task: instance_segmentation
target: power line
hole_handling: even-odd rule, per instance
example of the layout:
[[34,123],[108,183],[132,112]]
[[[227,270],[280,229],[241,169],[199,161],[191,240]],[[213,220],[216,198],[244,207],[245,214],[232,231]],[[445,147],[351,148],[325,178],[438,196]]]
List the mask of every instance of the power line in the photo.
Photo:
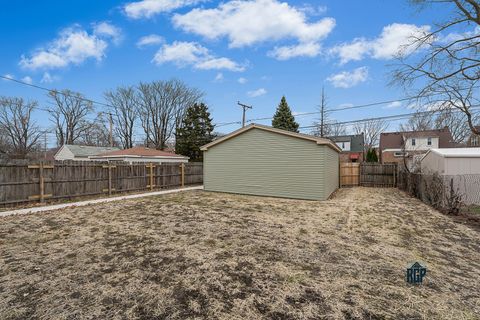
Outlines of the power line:
[[45,91],[63,95],[73,97],[79,100],[89,102],[93,104],[101,105],[106,107],[113,108],[114,106],[104,103],[100,102],[90,99],[70,94],[66,92],[59,91],[55,89],[52,89],[29,83],[19,80],[4,76],[0,75],[0,78],[6,80],[12,81],[17,83],[20,84],[38,89]]
[[[347,125],[377,120],[395,121],[403,119],[409,118],[414,115],[419,115],[437,113],[445,110],[431,110],[433,111],[414,112],[387,116],[367,118],[340,122],[333,122],[333,124],[338,125]],[[318,125],[311,125],[309,126],[304,126],[298,128],[303,129],[318,128]],[[469,108],[476,109],[480,107],[480,105],[473,105]],[[453,109],[452,112],[463,112],[457,109]]]
[[[348,110],[355,109],[364,108],[381,105],[397,102],[409,101],[417,99],[424,97],[430,97],[434,96],[441,95],[441,93],[433,93],[431,94],[419,95],[415,96],[397,99],[391,100],[386,100],[382,101],[363,104],[350,106],[346,107],[331,109],[327,109],[323,112],[335,112]],[[295,114],[295,117],[308,115],[321,114],[321,111],[316,111],[312,112],[308,112],[300,113]],[[269,120],[273,119],[273,117],[264,117],[260,118],[248,119],[246,122]],[[467,88],[459,89],[462,91],[471,89],[480,88],[480,86],[474,86],[471,88]],[[231,123],[225,123],[224,125],[232,124],[236,124],[236,121]]]

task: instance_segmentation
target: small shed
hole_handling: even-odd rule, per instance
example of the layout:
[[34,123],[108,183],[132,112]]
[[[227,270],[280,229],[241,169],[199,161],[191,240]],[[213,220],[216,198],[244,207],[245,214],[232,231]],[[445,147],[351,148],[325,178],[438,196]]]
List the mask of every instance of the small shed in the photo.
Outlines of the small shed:
[[444,148],[440,149],[431,149],[425,154],[421,160],[421,169],[422,173],[437,173],[441,175],[457,175],[476,174],[480,174],[480,148]]
[[130,163],[141,162],[166,163],[187,163],[190,158],[185,156],[179,155],[174,153],[141,146],[137,146],[132,148],[120,150],[113,151],[98,155],[90,157],[90,159],[94,160],[107,161],[122,161]]
[[278,129],[258,124],[250,124],[200,148],[204,151],[204,190],[211,191],[314,200],[325,200],[339,187],[339,154],[342,150],[334,143],[328,139]]

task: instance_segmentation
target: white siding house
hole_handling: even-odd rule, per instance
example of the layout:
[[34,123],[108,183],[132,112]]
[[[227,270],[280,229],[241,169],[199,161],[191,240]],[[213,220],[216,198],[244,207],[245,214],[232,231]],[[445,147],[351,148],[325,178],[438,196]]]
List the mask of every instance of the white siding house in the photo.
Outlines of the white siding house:
[[120,150],[119,148],[115,147],[99,147],[89,146],[73,145],[69,145],[65,144],[58,150],[54,156],[54,159],[58,161],[66,160],[83,161],[89,161],[91,157],[96,155],[103,154],[108,152]]

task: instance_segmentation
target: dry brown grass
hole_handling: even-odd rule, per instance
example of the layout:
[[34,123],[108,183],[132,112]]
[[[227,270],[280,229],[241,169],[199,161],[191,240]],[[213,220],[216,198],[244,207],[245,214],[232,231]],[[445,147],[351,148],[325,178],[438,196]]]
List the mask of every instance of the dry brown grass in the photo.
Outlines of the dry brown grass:
[[[199,191],[68,209],[48,213],[0,218],[0,319],[183,319],[187,318],[236,319],[480,319],[480,237],[478,231],[458,223],[394,189],[342,189],[331,201],[315,202],[210,193]],[[424,261],[429,269],[425,283],[420,286],[407,285],[404,279],[405,265],[414,260]]]

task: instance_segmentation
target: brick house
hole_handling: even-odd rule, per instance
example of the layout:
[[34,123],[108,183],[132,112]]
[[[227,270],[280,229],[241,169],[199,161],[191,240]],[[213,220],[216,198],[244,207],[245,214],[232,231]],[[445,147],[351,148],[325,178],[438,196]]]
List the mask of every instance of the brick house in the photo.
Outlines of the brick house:
[[342,151],[340,154],[340,162],[364,162],[364,137],[363,133],[358,135],[348,135],[329,137],[329,139],[333,141]]
[[395,132],[381,133],[380,138],[379,153],[381,163],[402,163],[406,162],[410,169],[413,169],[419,160],[429,149],[436,148],[450,148],[458,146],[454,141],[450,131],[448,127],[446,127],[442,129],[415,131]]

